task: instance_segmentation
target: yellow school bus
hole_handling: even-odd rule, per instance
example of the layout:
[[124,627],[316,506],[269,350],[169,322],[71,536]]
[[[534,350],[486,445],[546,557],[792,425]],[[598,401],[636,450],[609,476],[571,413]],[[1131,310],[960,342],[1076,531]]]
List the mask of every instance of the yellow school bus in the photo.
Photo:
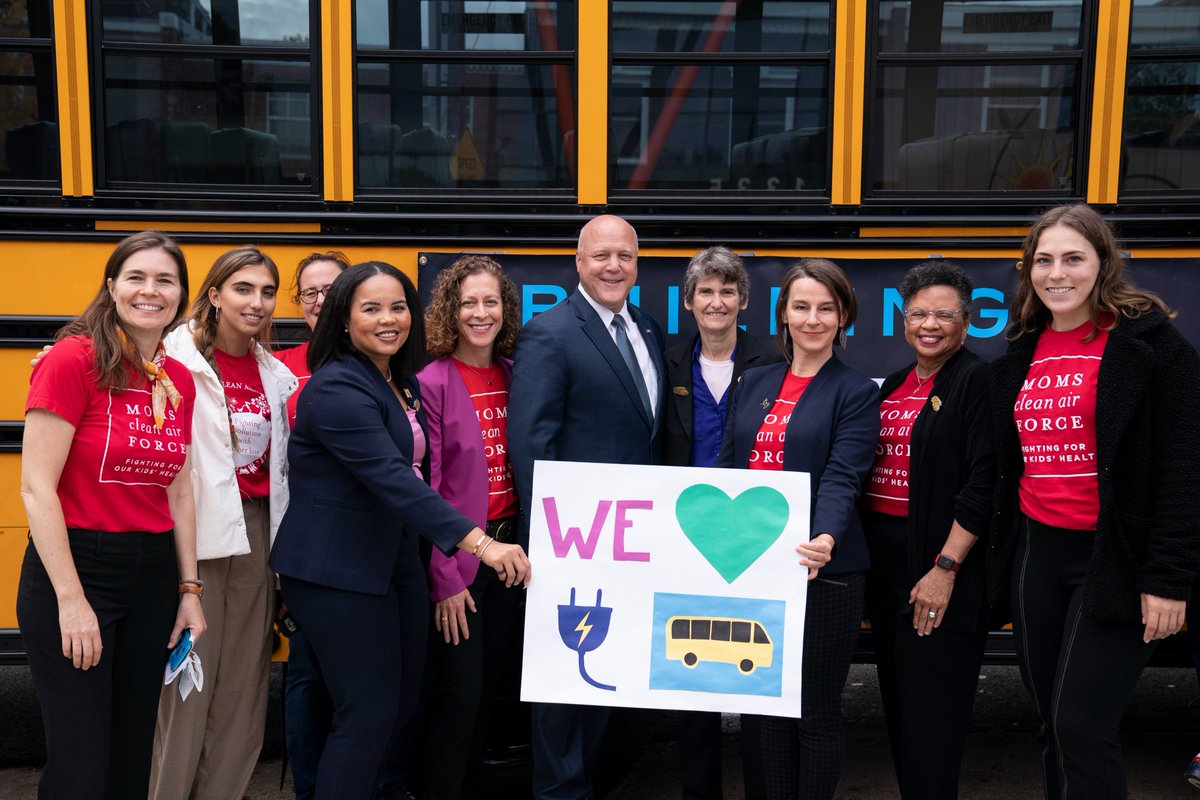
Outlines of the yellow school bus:
[[773,663],[774,643],[761,622],[748,619],[701,616],[671,616],[666,623],[666,659],[681,661],[687,668],[694,668],[701,662],[734,664],[742,674],[751,675],[758,667],[769,668]]
[[[1110,215],[1134,256],[1173,260],[1181,294],[1193,283],[1200,219],[1200,7],[1153,0],[947,0],[759,0],[739,3],[648,0],[220,0],[27,0],[0,4],[0,233],[4,280],[0,300],[0,641],[0,658],[22,658],[13,601],[28,528],[18,490],[28,360],[92,296],[111,246],[132,231],[157,227],[181,241],[196,285],[218,252],[247,242],[262,246],[285,271],[310,250],[341,249],[353,259],[382,258],[416,276],[422,254],[471,251],[571,256],[581,222],[600,212],[621,214],[637,227],[643,257],[688,255],[712,243],[763,256],[910,261],[926,257],[1015,259],[1026,224],[1044,206],[1086,200]],[[301,336],[298,308],[281,301],[277,314],[281,339]]]

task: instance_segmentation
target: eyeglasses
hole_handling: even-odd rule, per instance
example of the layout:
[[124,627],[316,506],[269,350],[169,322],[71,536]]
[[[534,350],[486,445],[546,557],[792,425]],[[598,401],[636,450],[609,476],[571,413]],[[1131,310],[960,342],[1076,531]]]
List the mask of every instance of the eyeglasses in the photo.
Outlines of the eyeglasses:
[[326,286],[321,288],[311,288],[304,290],[299,293],[300,301],[306,305],[312,305],[320,298],[326,297],[331,286]]
[[903,312],[903,316],[910,322],[917,324],[921,324],[932,315],[938,323],[948,324],[953,322],[964,313],[959,309],[945,309],[929,310],[921,308],[912,308]]

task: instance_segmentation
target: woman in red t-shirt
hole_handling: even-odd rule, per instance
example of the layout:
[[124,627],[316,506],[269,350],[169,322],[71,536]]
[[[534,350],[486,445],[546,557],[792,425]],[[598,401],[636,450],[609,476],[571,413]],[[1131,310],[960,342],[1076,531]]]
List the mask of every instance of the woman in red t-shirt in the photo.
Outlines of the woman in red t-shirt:
[[1046,797],[1125,798],[1127,790],[1118,732],[1123,711],[1158,641],[1180,630],[1200,551],[1200,497],[1193,463],[1200,446],[1200,356],[1169,321],[1174,315],[1157,296],[1137,289],[1125,277],[1122,253],[1102,216],[1085,205],[1052,208],[1035,222],[1024,242],[1008,352],[992,364],[991,395],[997,440],[996,514],[987,561],[989,600],[998,605],[1010,590],[1015,640],[1023,677],[1040,713]]
[[40,796],[83,798],[146,797],[155,719],[168,653],[186,628],[196,643],[205,630],[195,550],[195,521],[188,451],[195,389],[189,371],[164,353],[163,331],[180,320],[188,300],[187,265],[174,240],[149,230],[121,240],[107,262],[103,285],[83,313],[59,333],[58,342],[35,367],[26,406],[21,491],[31,531],[18,588],[17,613],[45,723],[47,762],[38,787]]
[[719,467],[807,472],[811,482],[810,540],[797,546],[804,569],[796,579],[808,581],[802,674],[803,719],[763,717],[761,743],[767,797],[815,800],[832,798],[838,782],[844,745],[841,696],[861,624],[868,554],[856,503],[872,461],[880,426],[878,388],[872,380],[843,364],[834,353],[835,344],[845,346],[847,329],[854,324],[857,307],[852,285],[840,267],[826,259],[802,259],[785,274],[774,313],[785,363],[747,369],[735,389],[718,460]]
[[256,247],[239,247],[218,256],[199,290],[188,323],[167,336],[167,350],[193,374],[197,394],[192,454],[197,517],[197,552],[200,574],[211,592],[207,607],[210,630],[198,652],[206,673],[205,689],[183,702],[177,693],[167,693],[160,707],[150,797],[165,800],[188,796],[242,798],[257,761],[265,725],[274,602],[274,577],[266,564],[271,542],[287,505],[286,458],[288,431],[286,400],[295,390],[297,378],[265,349],[280,277],[273,261]]
[[[300,305],[304,320],[310,332],[314,329],[329,288],[338,275],[350,266],[348,258],[342,253],[335,251],[311,253],[299,262],[293,285],[294,292],[293,301]],[[298,379],[297,390],[289,397],[287,405],[288,409],[289,427],[294,427],[297,404],[300,394],[312,374],[307,365],[308,341],[300,345],[275,353],[276,357],[289,368]]]
[[994,446],[987,386],[988,365],[964,347],[971,318],[972,281],[960,268],[943,260],[915,265],[897,285],[903,302],[905,340],[915,351],[916,361],[891,374],[881,386],[881,428],[874,464],[861,501],[871,564],[867,587],[867,607],[891,749],[901,796],[910,800],[948,800],[957,797],[959,770],[986,638],[983,556],[967,554],[989,527],[995,476]]
[[[506,424],[513,351],[521,323],[515,287],[496,261],[483,255],[462,256],[438,275],[426,317],[429,350],[436,359],[417,375],[428,419],[431,485],[452,505],[498,541],[513,543],[518,505],[513,483]],[[433,623],[443,642],[434,641],[429,657],[433,683],[425,739],[422,799],[455,800],[479,794],[477,780],[490,702],[509,657],[514,656],[522,593],[508,590],[495,572],[479,568],[479,560],[462,551],[453,557],[434,550],[429,568],[430,597],[435,604]]]
[[[293,788],[297,798],[312,798],[314,791],[319,758],[331,725],[332,709],[328,691],[311,646],[302,628],[289,632],[288,657],[284,691],[284,741],[293,779]],[[299,304],[310,333],[315,327],[328,292],[333,282],[350,264],[346,256],[338,251],[313,252],[299,262],[293,284],[294,301]],[[287,400],[289,427],[294,429],[298,400],[311,375],[307,362],[309,343],[306,341],[298,346],[274,354],[298,379],[298,388]]]

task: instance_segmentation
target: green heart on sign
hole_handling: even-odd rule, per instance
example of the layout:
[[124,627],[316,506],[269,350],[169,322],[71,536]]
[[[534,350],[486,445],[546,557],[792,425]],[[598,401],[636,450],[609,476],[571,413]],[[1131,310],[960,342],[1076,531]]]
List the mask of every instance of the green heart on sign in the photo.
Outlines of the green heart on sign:
[[732,583],[778,539],[789,520],[789,506],[783,494],[769,487],[753,487],[732,499],[722,490],[712,485],[698,484],[685,489],[676,502],[676,517],[685,535],[727,583]]

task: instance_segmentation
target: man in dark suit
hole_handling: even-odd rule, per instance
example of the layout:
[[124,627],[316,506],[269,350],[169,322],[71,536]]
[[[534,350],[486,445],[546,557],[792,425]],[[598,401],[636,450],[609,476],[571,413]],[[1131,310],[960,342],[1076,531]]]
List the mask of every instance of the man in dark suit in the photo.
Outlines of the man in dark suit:
[[[690,261],[684,279],[684,304],[696,320],[698,334],[666,351],[668,396],[663,414],[665,419],[665,465],[715,467],[721,446],[730,397],[746,369],[783,360],[776,341],[753,336],[738,328],[738,313],[746,308],[749,297],[749,277],[743,260],[725,247],[715,246],[698,252]],[[683,800],[722,800],[721,715],[716,712],[681,712],[678,717]],[[765,797],[759,745],[759,717],[745,714],[742,718],[743,773],[747,800],[760,800]]]
[[[528,544],[534,461],[573,461],[625,464],[655,464],[661,461],[665,372],[662,356],[663,336],[656,321],[626,301],[637,279],[637,236],[633,228],[621,218],[607,215],[590,220],[580,232],[576,257],[579,287],[565,302],[531,320],[522,331],[516,351],[509,405],[508,432],[514,475],[522,509],[523,544]],[[610,710],[604,707],[535,703],[532,714],[534,796],[540,800],[580,800],[593,796],[593,776]]]

